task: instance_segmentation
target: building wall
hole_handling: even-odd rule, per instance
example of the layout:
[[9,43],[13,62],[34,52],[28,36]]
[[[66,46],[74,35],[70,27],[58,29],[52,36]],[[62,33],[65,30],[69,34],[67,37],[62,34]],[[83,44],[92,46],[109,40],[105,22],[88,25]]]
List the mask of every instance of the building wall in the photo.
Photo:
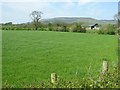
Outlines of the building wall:
[[92,29],[90,28],[92,27],[87,27],[86,30],[96,30],[100,30],[100,27],[95,27]]

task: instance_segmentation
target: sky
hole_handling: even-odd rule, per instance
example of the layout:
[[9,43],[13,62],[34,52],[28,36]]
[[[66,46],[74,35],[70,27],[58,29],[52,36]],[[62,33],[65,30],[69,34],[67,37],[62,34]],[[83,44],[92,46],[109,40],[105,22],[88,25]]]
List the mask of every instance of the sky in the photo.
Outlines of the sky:
[[113,17],[118,11],[118,1],[120,0],[18,0],[2,0],[2,2],[0,4],[1,8],[0,9],[1,16],[0,23],[12,22],[15,23],[22,23],[31,22],[31,19],[29,15],[32,11],[36,10],[37,11],[41,11],[43,12],[42,17],[42,19],[45,19],[57,17],[89,17],[101,20],[109,20],[113,19]]

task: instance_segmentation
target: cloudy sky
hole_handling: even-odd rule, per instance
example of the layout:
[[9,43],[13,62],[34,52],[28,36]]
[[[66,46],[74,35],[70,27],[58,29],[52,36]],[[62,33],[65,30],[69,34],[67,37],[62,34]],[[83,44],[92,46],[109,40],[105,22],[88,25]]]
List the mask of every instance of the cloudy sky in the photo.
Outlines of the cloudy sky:
[[8,22],[19,23],[30,22],[31,20],[29,16],[30,13],[35,10],[40,11],[41,11],[45,14],[42,15],[42,19],[58,17],[89,17],[97,19],[113,19],[114,13],[115,15],[118,11],[118,1],[120,0],[19,0],[21,1],[15,0],[2,0],[1,4],[0,2],[1,10],[0,10],[2,17],[2,19],[0,23],[3,22],[3,23]]

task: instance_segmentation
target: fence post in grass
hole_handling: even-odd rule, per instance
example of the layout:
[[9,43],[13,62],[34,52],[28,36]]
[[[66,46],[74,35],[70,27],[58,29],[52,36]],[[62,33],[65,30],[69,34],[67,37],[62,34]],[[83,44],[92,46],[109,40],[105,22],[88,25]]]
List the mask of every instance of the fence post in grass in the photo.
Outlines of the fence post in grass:
[[51,73],[51,83],[55,84],[57,81],[57,74],[55,73]]
[[103,75],[107,73],[108,69],[108,61],[103,61],[102,72]]

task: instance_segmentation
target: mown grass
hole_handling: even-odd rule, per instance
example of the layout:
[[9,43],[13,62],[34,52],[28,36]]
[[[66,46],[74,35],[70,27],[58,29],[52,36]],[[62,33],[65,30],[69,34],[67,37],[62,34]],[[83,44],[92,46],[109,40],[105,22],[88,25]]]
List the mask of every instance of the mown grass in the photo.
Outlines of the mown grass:
[[34,31],[3,31],[2,58],[2,78],[3,84],[7,82],[10,86],[17,87],[24,87],[24,85],[34,82],[37,84],[42,81],[46,81],[50,80],[50,74],[54,72],[58,74],[60,78],[63,78],[67,80],[71,80],[76,77],[79,78],[87,77],[88,74],[94,76],[99,74],[102,64],[102,62],[104,58],[108,60],[110,64],[110,66],[117,63],[117,59],[118,55],[117,53],[118,49],[117,48],[118,44],[117,40],[117,36],[109,35],[86,34],[76,33],[55,32]]

